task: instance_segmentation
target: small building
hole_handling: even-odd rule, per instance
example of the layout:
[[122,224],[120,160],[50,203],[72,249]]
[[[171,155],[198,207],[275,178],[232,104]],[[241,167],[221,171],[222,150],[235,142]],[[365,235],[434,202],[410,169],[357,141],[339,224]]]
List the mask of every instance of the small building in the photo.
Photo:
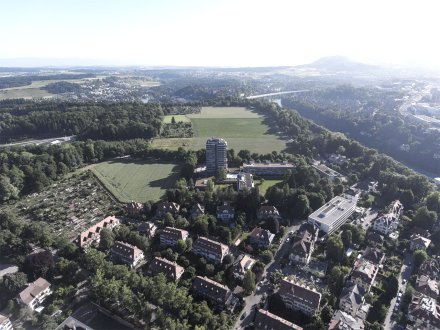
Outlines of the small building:
[[374,282],[379,269],[379,267],[373,263],[362,257],[356,261],[353,269],[351,275],[351,280],[356,284],[361,287],[367,292],[369,291]]
[[174,216],[178,214],[180,209],[180,205],[176,203],[172,202],[162,202],[157,205],[156,213],[156,217],[159,218],[163,217],[167,213],[169,213]]
[[256,262],[257,261],[248,255],[244,254],[243,254],[239,256],[234,264],[233,269],[233,274],[236,279],[242,280],[247,271],[251,270],[253,266]]
[[135,202],[131,202],[126,205],[125,208],[126,211],[129,216],[138,216],[143,213],[144,209],[144,208],[143,204]]
[[32,310],[38,309],[46,299],[52,292],[50,288],[51,284],[44,279],[40,277],[34,282],[29,284],[27,288],[20,292],[18,298],[18,302],[23,304],[27,306]]
[[257,212],[257,218],[259,221],[271,219],[280,219],[280,215],[279,212],[275,206],[272,206],[266,205],[260,207]]
[[331,234],[332,233],[345,223],[355,210],[357,202],[357,197],[344,194],[335,197],[310,215],[309,215],[308,219],[308,223],[315,225],[317,228],[327,234]]
[[255,227],[249,235],[248,238],[249,242],[251,245],[260,249],[264,249],[269,248],[276,234],[272,234],[269,230],[263,229],[259,227]]
[[253,175],[249,173],[242,173],[237,175],[237,189],[238,191],[245,190],[249,190],[254,187]]
[[287,308],[300,311],[309,316],[314,315],[319,308],[321,299],[321,294],[316,291],[305,286],[285,279],[281,279],[280,286],[278,293],[283,301]]
[[419,275],[417,278],[416,283],[415,290],[425,295],[434,299],[437,299],[439,296],[439,290],[437,281],[431,279],[427,276],[423,275]]
[[411,251],[420,250],[426,250],[430,244],[431,242],[431,240],[422,236],[418,234],[415,234],[411,236],[410,241],[410,249]]
[[334,164],[339,166],[344,165],[344,164],[349,163],[349,159],[346,156],[337,154],[331,154],[328,159],[328,161],[330,164]]
[[217,219],[224,222],[229,223],[233,221],[235,217],[235,210],[228,202],[224,202],[223,205],[219,206],[217,206],[217,210],[216,215],[217,215]]
[[144,254],[142,250],[135,246],[121,241],[116,241],[112,247],[111,246],[110,252],[112,260],[119,261],[133,268],[137,266],[144,258]]
[[205,237],[199,237],[193,244],[191,251],[195,254],[202,256],[215,263],[222,263],[225,256],[229,254],[229,247],[226,245],[216,241],[209,239]]
[[13,330],[12,324],[11,324],[10,320],[7,315],[4,315],[0,313],[0,330]]
[[157,226],[152,222],[142,222],[137,228],[137,229],[141,234],[145,235],[150,238],[153,238],[155,235],[157,230]]
[[173,246],[177,244],[177,241],[181,240],[186,241],[189,235],[188,231],[180,229],[170,227],[166,227],[160,231],[160,244],[163,246]]
[[366,293],[365,289],[353,282],[347,281],[343,289],[339,298],[339,308],[343,311],[354,317],[364,302],[364,297]]
[[100,238],[100,234],[101,230],[105,228],[112,229],[120,225],[120,220],[113,216],[109,216],[104,219],[83,232],[78,236],[77,241],[79,247],[83,247],[88,246],[94,242],[99,244]]
[[225,308],[230,302],[232,298],[232,293],[230,289],[226,286],[221,284],[206,277],[197,276],[194,281],[192,287],[193,292],[197,295],[203,298],[208,300],[215,308],[221,309]]
[[149,266],[149,270],[154,274],[156,274],[163,273],[168,280],[172,281],[177,282],[183,274],[184,272],[184,268],[180,266],[175,262],[170,261],[164,258],[155,257],[150,263]]
[[366,248],[362,256],[365,259],[375,264],[381,265],[384,262],[385,258],[385,253],[382,252],[378,249],[370,246]]
[[305,264],[307,265],[311,258],[316,240],[318,234],[316,229],[313,225],[305,224],[299,228],[297,232],[293,238],[293,242],[290,249],[289,258],[292,262]]
[[434,259],[429,259],[425,261],[420,265],[418,272],[419,275],[425,275],[430,278],[432,279],[439,280],[440,278],[440,270],[439,263]]
[[315,163],[317,164],[312,165],[312,166],[318,173],[320,177],[328,178],[328,179],[332,181],[338,178],[342,180],[344,180],[345,179],[343,175],[325,165],[326,164]]
[[337,310],[334,314],[329,324],[329,326],[328,330],[364,330],[365,326],[363,320],[356,317],[351,316],[351,315],[340,310]]
[[274,314],[262,309],[258,309],[255,316],[254,325],[255,330],[302,330],[303,328]]
[[190,212],[190,218],[193,219],[194,219],[201,215],[205,214],[205,207],[199,203],[192,205]]
[[387,213],[380,216],[375,220],[373,226],[373,230],[379,233],[387,236],[396,231],[399,224],[399,220],[401,215],[403,211],[403,206],[399,200],[395,200],[389,205]]
[[415,293],[408,308],[408,319],[414,323],[413,329],[423,329],[436,330],[440,329],[440,307],[435,299],[426,296],[418,293]]

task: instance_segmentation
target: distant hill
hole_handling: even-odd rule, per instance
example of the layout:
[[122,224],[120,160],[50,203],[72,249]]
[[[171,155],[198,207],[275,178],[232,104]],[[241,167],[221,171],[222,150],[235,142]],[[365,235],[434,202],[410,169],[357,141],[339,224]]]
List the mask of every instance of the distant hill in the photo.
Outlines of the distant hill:
[[321,58],[314,62],[308,64],[297,66],[299,68],[314,68],[320,70],[333,71],[338,72],[343,71],[347,72],[372,71],[376,71],[380,69],[379,67],[367,64],[354,61],[342,56],[330,56]]

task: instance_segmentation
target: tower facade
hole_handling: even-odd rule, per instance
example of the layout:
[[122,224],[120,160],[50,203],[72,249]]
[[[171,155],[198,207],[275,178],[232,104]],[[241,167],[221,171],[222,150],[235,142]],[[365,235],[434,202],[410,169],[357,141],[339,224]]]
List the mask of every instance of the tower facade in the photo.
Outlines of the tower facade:
[[220,138],[209,138],[206,143],[206,163],[207,171],[212,173],[216,173],[221,168],[227,169],[227,143],[224,139]]

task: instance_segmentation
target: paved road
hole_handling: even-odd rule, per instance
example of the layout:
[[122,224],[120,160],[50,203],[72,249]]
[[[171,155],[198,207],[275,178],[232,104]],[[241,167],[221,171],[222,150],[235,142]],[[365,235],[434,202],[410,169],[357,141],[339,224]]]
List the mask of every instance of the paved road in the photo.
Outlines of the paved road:
[[75,140],[76,136],[62,136],[64,137],[60,137],[45,139],[30,140],[19,142],[7,144],[0,144],[0,147],[7,147],[22,146],[33,145],[50,144],[59,141],[58,143],[69,142]]
[[295,91],[291,91],[277,92],[264,94],[247,96],[246,99],[253,99],[267,97],[273,96],[286,94],[297,93],[308,92],[312,90],[297,90]]
[[[259,282],[255,293],[251,295],[244,298],[245,306],[239,315],[233,329],[243,329],[247,327],[254,319],[255,313],[255,308],[260,302],[265,294],[268,295],[269,287],[270,287],[269,283],[263,285]],[[274,260],[265,267],[263,274],[263,278],[268,278],[268,275],[278,269],[281,269],[280,261],[284,255],[288,252],[290,244],[284,244],[287,238],[290,231],[295,231],[299,228],[302,223],[298,223],[288,228],[288,230],[282,239],[278,250],[274,257]],[[244,313],[247,315],[242,319]]]
[[[412,268],[411,266],[412,254],[406,252],[404,262],[401,269],[398,280],[399,282],[399,292],[402,292],[402,297],[406,290],[406,286],[408,282],[411,275]],[[392,299],[384,324],[384,329],[396,329],[399,327],[397,324],[395,319],[391,319],[397,300],[397,297]],[[406,282],[404,284],[403,281],[405,278]],[[401,298],[399,303],[401,303]]]
[[371,209],[367,209],[365,215],[360,219],[353,222],[355,224],[361,225],[365,231],[366,230],[373,225],[373,220],[377,217],[378,213],[377,210]]

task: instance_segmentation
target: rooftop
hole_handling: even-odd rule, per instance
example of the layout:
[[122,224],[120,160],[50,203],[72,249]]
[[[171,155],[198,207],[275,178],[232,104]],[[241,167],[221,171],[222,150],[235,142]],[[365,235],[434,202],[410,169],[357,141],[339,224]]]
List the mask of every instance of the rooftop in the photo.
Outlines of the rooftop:
[[347,195],[340,195],[342,196],[337,196],[332,199],[310,215],[309,217],[324,224],[331,225],[342,216],[347,212],[347,210],[355,206],[357,202],[357,198],[353,196]]

